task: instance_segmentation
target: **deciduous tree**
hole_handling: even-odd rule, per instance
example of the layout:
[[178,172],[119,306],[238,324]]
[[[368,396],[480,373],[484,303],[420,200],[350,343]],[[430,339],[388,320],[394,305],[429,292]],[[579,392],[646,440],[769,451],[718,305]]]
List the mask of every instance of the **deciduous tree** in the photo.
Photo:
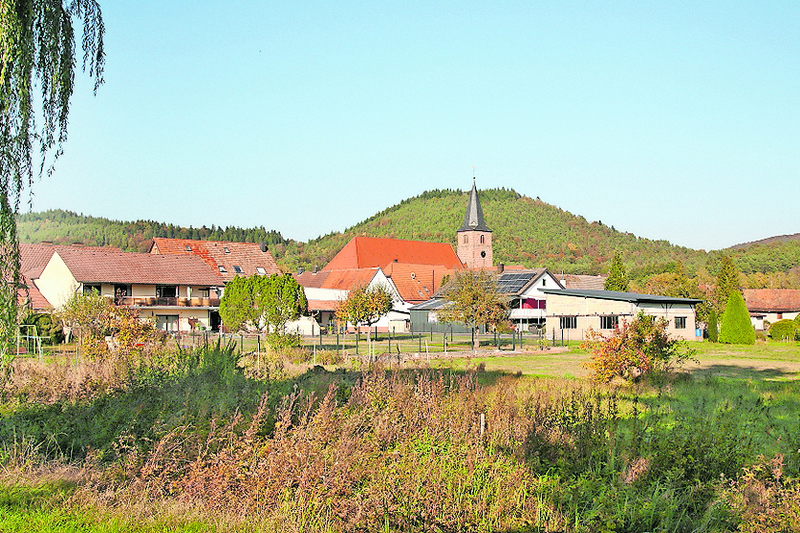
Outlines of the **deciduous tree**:
[[[507,299],[498,292],[494,275],[488,272],[467,270],[456,273],[451,281],[443,290],[443,298],[449,303],[438,313],[440,321],[447,322],[460,322],[471,328],[476,328],[481,325],[490,326],[499,329],[507,324],[508,316]],[[473,341],[473,349],[477,350],[479,346],[479,337],[475,335]]]
[[393,295],[389,288],[381,285],[368,288],[364,286],[356,287],[350,290],[346,299],[339,303],[336,313],[337,319],[345,323],[351,323],[357,327],[363,325],[368,327],[368,340],[369,352],[372,353],[370,327],[391,310],[393,303]]

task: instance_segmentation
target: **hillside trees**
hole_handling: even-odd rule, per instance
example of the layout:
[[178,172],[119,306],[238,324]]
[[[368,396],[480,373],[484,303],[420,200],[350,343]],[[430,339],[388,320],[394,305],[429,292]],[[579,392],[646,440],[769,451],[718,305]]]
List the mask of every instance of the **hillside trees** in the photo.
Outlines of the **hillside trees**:
[[[63,4],[61,0],[43,0],[35,2],[20,0],[7,0],[0,10],[0,129],[0,282],[0,354],[6,364],[13,349],[18,321],[17,288],[21,284],[16,219],[24,188],[32,186],[35,176],[51,175],[67,135],[70,100],[74,88],[75,44],[73,17],[82,22],[83,67],[88,69],[96,90],[103,81],[104,57],[103,43],[104,27],[99,4],[94,0],[72,0]],[[40,98],[40,106],[35,105],[34,98]],[[40,90],[39,95],[34,95],[37,84]]]
[[743,297],[739,291],[735,290],[729,295],[721,323],[721,329],[719,337],[719,342],[730,344],[747,344],[751,345],[755,343],[755,332],[750,319]]
[[[460,322],[473,329],[479,326],[484,325],[500,329],[508,325],[508,316],[507,301],[497,290],[495,276],[485,271],[475,271],[468,270],[455,273],[453,278],[444,289],[442,296],[448,303],[438,314],[441,321],[446,322]],[[479,349],[479,338],[476,334],[473,339],[473,350]]]

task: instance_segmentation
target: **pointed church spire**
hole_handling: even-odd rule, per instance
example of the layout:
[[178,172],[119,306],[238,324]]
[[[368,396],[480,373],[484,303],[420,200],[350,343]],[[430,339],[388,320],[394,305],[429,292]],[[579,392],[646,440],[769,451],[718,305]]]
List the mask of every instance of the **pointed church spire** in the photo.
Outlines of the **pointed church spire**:
[[464,221],[458,231],[475,231],[492,232],[486,225],[479,200],[474,177],[473,178],[473,184],[465,216]]

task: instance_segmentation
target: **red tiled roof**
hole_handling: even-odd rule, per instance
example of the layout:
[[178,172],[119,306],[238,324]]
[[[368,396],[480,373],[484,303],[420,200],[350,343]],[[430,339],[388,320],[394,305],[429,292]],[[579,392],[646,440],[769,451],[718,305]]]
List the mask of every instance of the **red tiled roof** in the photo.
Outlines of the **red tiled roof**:
[[744,289],[743,294],[748,311],[753,312],[795,312],[800,311],[800,290],[782,289]]
[[384,238],[354,237],[328,264],[324,270],[380,267],[385,269],[389,264],[395,262],[402,263],[441,266],[450,269],[460,269],[464,267],[450,244],[442,243],[436,243]]
[[452,276],[455,270],[437,266],[400,263],[390,263],[385,272],[387,276],[391,278],[401,297],[406,302],[420,303],[429,300],[440,287],[444,275]]
[[35,311],[51,310],[53,307],[45,297],[41,293],[32,281],[23,275],[22,282],[25,286],[25,288],[19,288],[17,292],[17,300],[20,305],[27,307]]
[[[236,275],[245,276],[260,274],[256,268],[262,268],[265,275],[280,274],[281,272],[268,249],[263,250],[260,243],[242,243],[226,241],[209,241],[161,238],[153,238],[153,243],[150,252],[152,254],[194,255],[200,257],[211,267],[219,272],[225,282],[232,280]],[[224,268],[225,272],[219,271],[220,266]],[[241,272],[236,272],[237,266]]]
[[63,248],[75,248],[85,250],[95,250],[115,252],[121,252],[121,249],[114,247],[91,247],[44,244],[37,244],[19,243],[20,255],[21,273],[26,276],[32,279],[37,279],[51,258],[54,251]]
[[329,271],[320,271],[316,272],[304,271],[304,272],[293,274],[293,276],[300,286],[311,288],[322,288],[325,281],[329,275]]
[[143,253],[110,252],[90,249],[59,247],[56,251],[78,282],[85,283],[156,284],[181,285],[201,285],[218,286],[222,284],[222,279],[218,273],[200,258],[193,255],[159,255]]

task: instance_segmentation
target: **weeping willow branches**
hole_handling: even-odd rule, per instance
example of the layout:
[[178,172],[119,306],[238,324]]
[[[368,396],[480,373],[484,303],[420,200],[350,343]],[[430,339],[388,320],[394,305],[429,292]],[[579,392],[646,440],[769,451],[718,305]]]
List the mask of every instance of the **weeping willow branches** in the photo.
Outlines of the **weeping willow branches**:
[[7,362],[13,349],[17,320],[17,291],[20,286],[19,257],[15,220],[24,190],[32,186],[34,178],[51,175],[67,136],[69,102],[73,91],[76,47],[73,19],[82,25],[83,70],[93,79],[95,92],[103,80],[104,59],[103,42],[104,28],[99,4],[93,0],[0,0],[0,320],[0,353]]

